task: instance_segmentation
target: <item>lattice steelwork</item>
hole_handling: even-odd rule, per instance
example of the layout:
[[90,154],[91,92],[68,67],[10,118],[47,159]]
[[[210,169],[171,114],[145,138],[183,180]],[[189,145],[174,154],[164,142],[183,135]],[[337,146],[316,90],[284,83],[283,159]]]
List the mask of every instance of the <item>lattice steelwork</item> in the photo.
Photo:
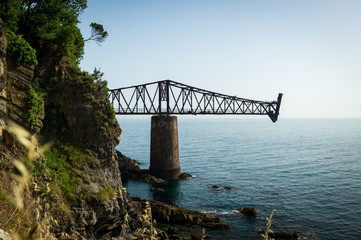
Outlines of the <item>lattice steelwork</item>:
[[110,90],[110,101],[117,114],[128,114],[135,115],[148,114],[152,115],[157,114],[176,115],[193,114],[191,115],[204,114],[238,114],[261,115],[268,115],[273,122],[277,122],[282,96],[281,92],[278,96],[277,101],[269,102],[246,99],[213,92],[190,86],[170,80],[161,81],[134,86]]

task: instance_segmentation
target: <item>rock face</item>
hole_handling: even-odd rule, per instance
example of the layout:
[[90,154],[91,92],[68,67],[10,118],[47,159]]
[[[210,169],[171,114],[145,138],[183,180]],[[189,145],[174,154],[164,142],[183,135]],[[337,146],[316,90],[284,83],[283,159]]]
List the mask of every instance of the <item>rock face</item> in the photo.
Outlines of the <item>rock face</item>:
[[[121,130],[117,122],[112,108],[107,97],[101,88],[97,85],[93,83],[93,78],[83,74],[76,73],[63,66],[64,63],[60,61],[54,71],[36,71],[36,75],[43,88],[51,89],[45,97],[45,108],[47,113],[45,116],[44,122],[50,135],[61,137],[68,137],[85,148],[89,149],[100,159],[112,159],[115,155],[115,146],[119,145]],[[54,60],[49,60],[45,57],[39,60],[39,64],[47,65],[50,62],[54,62]],[[47,69],[52,67],[43,66],[39,69]]]
[[[25,128],[33,134],[43,130],[45,136],[53,136],[54,142],[65,141],[78,145],[85,149],[99,160],[98,166],[83,166],[73,171],[79,171],[87,180],[74,187],[84,189],[95,197],[85,197],[74,200],[70,205],[66,215],[58,217],[58,226],[52,226],[52,232],[59,233],[64,232],[77,239],[99,239],[103,236],[116,237],[121,233],[125,234],[136,230],[140,226],[138,213],[133,209],[131,199],[122,186],[121,176],[115,151],[115,146],[119,144],[121,131],[112,111],[108,98],[99,86],[93,83],[93,79],[86,75],[73,70],[67,64],[65,59],[48,49],[42,49],[38,55],[39,64],[36,68],[32,66],[22,65],[18,67],[13,64],[11,59],[6,57],[6,40],[0,19],[0,163],[4,166],[3,161],[10,160],[19,155],[19,159],[25,155],[11,135],[4,130],[6,119],[10,119]],[[39,122],[36,126],[30,127],[27,118],[27,94],[31,87],[32,78],[37,78],[41,88],[46,89],[44,98],[45,104],[45,113],[44,120]],[[96,197],[105,186],[116,192],[109,197]],[[54,194],[49,200],[52,208],[57,209],[59,202],[59,197]],[[4,176],[5,171],[0,171],[0,182]],[[43,179],[34,179],[35,182],[48,181]]]
[[74,236],[78,235],[80,239],[101,239],[102,236],[106,235],[112,237],[116,237],[122,234],[133,232],[140,227],[138,220],[137,212],[132,209],[131,200],[128,194],[121,190],[114,198],[106,201],[89,201],[81,200],[71,210],[71,214],[73,218],[70,223],[62,223],[61,227],[65,229],[64,230],[68,228],[67,232],[71,232]]
[[152,200],[146,200],[134,197],[133,196],[133,200],[140,203],[143,203],[147,201],[150,203],[152,216],[156,221],[164,223],[172,223],[182,225],[196,225],[201,226],[212,229],[229,229],[230,227],[229,225],[221,223],[220,218],[212,216],[208,214],[199,212],[198,211],[190,210],[183,208],[178,208],[168,205],[164,203]]
[[[72,221],[63,223],[61,231],[68,229],[86,239],[99,239],[104,235],[115,237],[122,233],[134,232],[139,226],[137,212],[132,209],[130,196],[122,188],[121,175],[115,150],[120,140],[121,130],[112,112],[111,106],[107,97],[100,87],[93,83],[93,79],[85,74],[81,75],[70,71],[59,63],[53,72],[49,71],[37,72],[39,81],[43,87],[51,89],[45,98],[45,104],[46,114],[44,120],[46,134],[56,136],[61,139],[68,139],[86,149],[100,161],[96,168],[86,167],[82,170],[90,181],[77,187],[83,188],[95,195],[106,185],[117,192],[116,196],[108,199],[86,199],[78,201],[71,208]],[[41,70],[50,68],[42,65],[55,60],[46,61],[45,57],[39,61]]]
[[[13,138],[9,133],[4,130],[6,125],[6,119],[9,119],[23,127],[33,134],[39,132],[42,126],[42,121],[40,120],[35,126],[31,127],[27,119],[27,111],[28,107],[27,94],[29,93],[31,86],[31,81],[34,75],[34,67],[28,65],[16,66],[13,63],[12,59],[6,58],[6,44],[7,40],[3,28],[1,18],[0,21],[0,113],[3,117],[0,117],[0,160],[10,160],[14,158],[20,158],[23,156],[22,152],[22,148]],[[38,117],[43,118],[43,113]]]

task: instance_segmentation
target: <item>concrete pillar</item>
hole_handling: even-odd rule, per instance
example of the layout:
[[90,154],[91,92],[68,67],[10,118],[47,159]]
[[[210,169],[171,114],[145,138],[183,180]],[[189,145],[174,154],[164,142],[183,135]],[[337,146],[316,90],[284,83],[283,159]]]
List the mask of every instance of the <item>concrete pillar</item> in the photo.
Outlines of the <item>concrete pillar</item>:
[[177,117],[173,116],[164,116],[159,115],[151,117],[151,138],[150,161],[150,174],[161,178],[176,179],[180,174],[179,157],[178,140]]

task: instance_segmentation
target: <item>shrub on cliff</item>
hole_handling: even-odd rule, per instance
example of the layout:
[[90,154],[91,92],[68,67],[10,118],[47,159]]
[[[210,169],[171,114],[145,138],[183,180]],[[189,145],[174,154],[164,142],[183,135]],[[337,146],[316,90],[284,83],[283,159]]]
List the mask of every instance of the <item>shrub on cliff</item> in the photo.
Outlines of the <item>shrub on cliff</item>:
[[37,65],[38,63],[36,56],[36,50],[31,47],[30,45],[21,35],[11,34],[8,45],[7,46],[7,55],[14,59],[16,65],[18,66],[25,63],[28,64],[33,65]]
[[33,88],[31,88],[28,94],[28,106],[27,117],[28,121],[31,126],[35,126],[39,121],[40,119],[39,114],[43,111],[44,103],[44,102],[41,96],[39,96]]
[[106,96],[109,98],[109,91],[108,84],[107,80],[103,79],[104,73],[100,71],[100,69],[95,68],[93,73],[91,75],[94,79],[95,84],[96,84],[101,88],[105,95]]

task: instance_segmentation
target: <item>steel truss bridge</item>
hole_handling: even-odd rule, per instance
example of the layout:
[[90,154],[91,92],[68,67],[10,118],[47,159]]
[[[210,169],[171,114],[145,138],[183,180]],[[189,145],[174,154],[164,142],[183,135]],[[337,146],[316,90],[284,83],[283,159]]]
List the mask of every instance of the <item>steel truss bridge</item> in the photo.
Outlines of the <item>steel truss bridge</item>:
[[280,92],[276,101],[269,102],[252,100],[218,93],[197,88],[170,80],[160,81],[133,86],[109,90],[111,103],[117,115],[154,115],[158,114],[165,115],[195,115],[200,114],[204,115],[208,114],[217,115],[223,114],[242,115],[268,115],[274,123],[278,118],[282,96]]

